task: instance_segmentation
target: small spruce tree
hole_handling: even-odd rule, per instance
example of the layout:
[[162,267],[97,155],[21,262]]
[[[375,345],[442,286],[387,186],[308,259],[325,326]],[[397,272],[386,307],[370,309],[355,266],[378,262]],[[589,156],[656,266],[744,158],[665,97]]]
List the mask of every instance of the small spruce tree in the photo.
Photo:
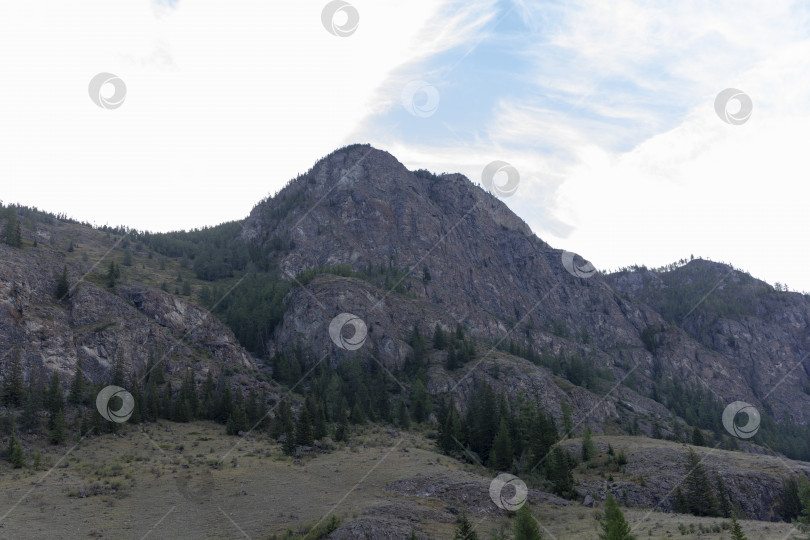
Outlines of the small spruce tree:
[[731,520],[731,527],[730,531],[732,540],[747,540],[747,536],[745,534],[736,518],[736,516],[732,515]]
[[533,516],[528,506],[524,504],[516,513],[516,519],[514,529],[514,540],[542,540],[542,536],[540,532],[538,523]]
[[592,433],[589,427],[586,427],[584,433],[581,446],[581,453],[582,461],[586,462],[597,456],[598,450],[594,442],[592,437]]
[[706,446],[706,442],[704,436],[702,432],[699,428],[695,427],[694,426],[692,436],[692,444],[695,446]]
[[473,525],[466,516],[465,514],[461,514],[458,519],[453,540],[478,540],[478,536]]
[[55,445],[63,443],[67,438],[67,425],[64,410],[60,409],[52,419],[49,436],[51,443]]
[[22,446],[19,440],[14,433],[12,433],[7,451],[8,458],[14,468],[22,468],[24,464],[24,455]]
[[634,536],[630,534],[631,529],[612,494],[608,493],[605,504],[604,518],[602,522],[602,533],[598,536],[602,540],[635,540]]

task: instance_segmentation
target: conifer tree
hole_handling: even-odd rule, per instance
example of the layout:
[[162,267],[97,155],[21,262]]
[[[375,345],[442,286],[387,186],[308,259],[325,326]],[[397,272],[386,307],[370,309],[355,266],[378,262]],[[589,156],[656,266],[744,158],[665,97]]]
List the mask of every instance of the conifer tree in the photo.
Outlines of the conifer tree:
[[400,428],[405,429],[409,429],[411,424],[410,418],[404,399],[399,399],[397,409],[397,424]]
[[705,438],[702,432],[698,427],[694,427],[692,435],[692,444],[695,446],[706,446]]
[[444,332],[441,328],[437,322],[434,329],[433,340],[433,348],[440,350],[444,349],[446,346],[446,336]]
[[55,416],[57,412],[63,409],[64,405],[64,399],[62,390],[57,373],[54,371],[51,377],[48,389],[45,396],[45,404],[46,408],[51,415],[51,417]]
[[309,412],[306,407],[303,407],[296,424],[295,431],[296,444],[299,446],[313,446],[314,442],[312,432],[312,424]]
[[732,513],[727,491],[723,480],[719,473],[716,473],[716,486],[718,501],[718,508],[720,516],[728,519]]
[[146,408],[145,398],[141,390],[141,386],[138,382],[136,375],[133,372],[130,377],[130,382],[129,386],[132,390],[131,394],[133,395],[134,408],[128,422],[132,424],[137,424],[143,422],[143,412]]
[[686,466],[687,476],[685,480],[685,495],[689,511],[695,515],[702,516],[717,516],[717,506],[710,481],[707,473],[697,453],[690,447],[687,456],[687,462]]
[[244,401],[240,390],[235,391],[235,397],[233,406],[233,410],[226,424],[226,432],[230,435],[236,435],[241,431],[245,431],[248,429],[247,424],[247,418],[245,410]]
[[553,446],[558,441],[558,432],[553,417],[545,414],[541,411],[537,411],[532,420],[532,424],[530,429],[528,442],[529,450],[532,460],[536,463],[545,462],[546,459]]
[[56,284],[55,293],[55,298],[60,301],[69,298],[69,284],[68,280],[67,269],[64,265],[62,273],[58,276]]
[[11,355],[11,357],[4,370],[4,378],[2,390],[2,401],[4,405],[11,407],[18,407],[24,404],[25,392],[23,377],[23,371],[21,358],[19,350],[15,347]]
[[12,247],[18,248],[22,247],[21,228],[16,211],[13,207],[9,206],[6,211],[6,223],[4,229],[3,237],[6,244]]
[[465,514],[461,514],[458,519],[453,540],[478,540],[478,536],[473,525],[466,516]]
[[74,373],[74,377],[71,383],[68,396],[68,402],[76,405],[84,403],[84,380],[82,371],[83,369],[83,363],[80,356],[77,360]]
[[285,433],[283,433],[284,440],[282,445],[282,449],[285,455],[294,455],[296,447],[295,434],[294,428],[290,427]]
[[22,468],[24,464],[24,452],[21,444],[15,433],[12,433],[7,451],[8,458],[14,468]]
[[548,465],[548,478],[552,483],[554,493],[563,497],[570,498],[574,496],[573,484],[574,486],[572,470],[573,468],[572,459],[568,453],[559,446],[555,446],[551,453]]
[[324,438],[327,433],[325,413],[323,407],[313,395],[310,395],[307,399],[307,409],[311,420],[312,430],[312,436],[314,440],[319,440]]
[[683,514],[689,513],[690,511],[689,505],[685,495],[679,485],[676,489],[674,499],[675,504],[676,512]]
[[592,437],[592,433],[589,427],[586,427],[584,431],[581,447],[581,453],[582,461],[586,462],[593,458],[597,455],[598,451]]
[[181,403],[183,410],[182,416],[185,418],[182,421],[189,421],[197,417],[199,413],[199,402],[197,394],[196,387],[192,370],[188,369],[185,377],[182,383],[178,397]]
[[106,283],[109,288],[114,288],[116,281],[120,276],[120,268],[116,265],[114,261],[110,261],[107,272],[105,276],[106,280]]
[[732,540],[747,540],[747,536],[745,534],[736,518],[733,514],[731,517],[731,536]]
[[458,414],[451,402],[448,406],[444,407],[443,418],[439,425],[437,443],[440,449],[444,454],[453,455],[457,453],[459,449],[457,441],[459,436],[459,421]]
[[573,429],[572,410],[566,399],[563,399],[561,403],[561,409],[563,417],[563,422],[564,436],[570,436],[570,434]]
[[229,385],[225,383],[221,396],[218,408],[218,421],[222,423],[226,423],[232,412],[234,406],[233,401],[232,392]]
[[111,376],[111,384],[116,386],[123,387],[125,383],[125,372],[124,367],[123,360],[120,353],[116,352],[114,361],[113,362],[113,368]]
[[50,442],[55,445],[63,443],[67,438],[67,425],[64,413],[64,409],[60,408],[56,415],[52,419],[49,436],[50,438]]
[[245,404],[245,410],[248,424],[250,429],[254,426],[259,419],[259,416],[257,400],[258,398],[255,390],[251,389],[249,392],[248,398]]
[[790,522],[800,516],[802,512],[802,503],[799,494],[799,484],[795,477],[790,477],[783,480],[779,509],[780,509],[780,514],[785,521]]
[[450,371],[454,370],[460,367],[461,363],[459,361],[455,346],[451,343],[448,348],[447,353],[445,364],[446,369]]
[[807,477],[802,475],[799,481],[798,494],[801,502],[802,510],[798,520],[805,525],[810,525],[810,481]]
[[538,523],[533,516],[528,506],[524,504],[517,512],[514,531],[514,540],[542,540],[542,536],[540,532]]
[[284,434],[293,431],[292,420],[292,416],[289,405],[286,401],[281,401],[278,406],[274,417],[271,423],[270,433],[272,438],[277,439]]
[[216,389],[211,370],[209,370],[207,374],[206,379],[203,383],[200,390],[201,400],[201,416],[207,419],[212,420],[216,418],[217,401],[215,393]]
[[39,398],[38,400],[39,393],[34,391],[30,386],[26,391],[26,396],[23,411],[20,418],[21,428],[25,431],[32,431],[37,432],[39,429]]
[[489,465],[496,470],[501,471],[510,471],[512,460],[512,445],[508,427],[505,418],[502,417],[499,426],[498,430],[492,444],[492,449],[490,453]]
[[174,411],[173,402],[173,395],[172,384],[170,380],[165,386],[163,392],[162,400],[160,405],[161,417],[171,419]]
[[146,398],[147,406],[145,418],[151,421],[155,421],[161,415],[159,394],[156,382],[154,378],[150,378],[147,388],[147,394]]
[[349,417],[349,421],[353,424],[364,424],[366,421],[366,417],[361,408],[360,407],[359,401],[355,401],[354,405],[351,410]]
[[605,504],[604,519],[602,523],[602,532],[599,536],[600,540],[635,540],[634,536],[630,534],[631,528],[625,518],[612,494],[608,493]]

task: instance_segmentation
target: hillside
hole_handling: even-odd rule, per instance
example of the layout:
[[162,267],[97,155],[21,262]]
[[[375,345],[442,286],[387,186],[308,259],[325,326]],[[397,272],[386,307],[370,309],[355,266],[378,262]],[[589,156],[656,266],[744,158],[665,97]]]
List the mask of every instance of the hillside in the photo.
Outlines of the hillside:
[[[558,529],[554,512],[611,493],[634,515],[682,510],[674,492],[688,471],[667,466],[684,460],[685,442],[706,450],[705,466],[723,477],[724,487],[711,486],[717,500],[737,501],[739,515],[766,522],[792,518],[784,506],[786,480],[807,477],[810,458],[810,298],[774,288],[730,266],[697,259],[662,271],[637,268],[607,275],[567,271],[565,251],[548,246],[499,200],[460,175],[410,171],[389,154],[366,145],[352,145],[328,155],[273,196],[258,203],[246,219],[199,230],[161,234],[116,227],[96,227],[22,206],[0,208],[0,230],[19,231],[19,240],[0,244],[0,339],[4,431],[3,448],[11,447],[12,433],[21,440],[29,473],[36,450],[53,441],[52,464],[77,439],[85,462],[117,434],[139,442],[120,451],[132,456],[138,444],[183,446],[169,462],[188,456],[187,444],[175,437],[152,444],[155,426],[184,433],[192,427],[220,432],[204,436],[223,448],[248,442],[287,469],[318,443],[324,452],[310,462],[325,470],[351,457],[369,431],[400,433],[428,454],[403,457],[400,491],[431,461],[449,491],[469,480],[451,476],[456,469],[474,473],[484,492],[456,502],[455,510],[480,514],[489,529],[502,517],[486,494],[487,475],[509,470],[528,484],[538,513],[559,538],[585,533],[564,516]],[[339,538],[393,528],[392,538],[408,537],[400,507],[394,517],[353,500],[356,477],[337,474],[327,480],[347,496]],[[99,390],[112,383],[133,394],[133,416],[123,425],[104,421],[94,407]],[[736,400],[752,404],[762,419],[753,438],[736,437],[722,420],[725,407]],[[412,520],[427,537],[447,537],[456,516],[429,504],[430,511]],[[127,491],[141,509],[156,493],[137,480]],[[318,517],[320,510],[282,518],[295,529]],[[256,489],[257,502],[292,497],[290,486],[279,496],[270,489]],[[285,527],[256,522],[250,535],[282,534]],[[579,447],[593,433],[598,455],[584,460]],[[717,524],[728,512],[716,507],[701,522]],[[200,465],[215,457],[211,451],[196,455]],[[90,481],[89,468],[72,481]],[[234,512],[250,509],[227,499]],[[115,458],[105,454],[101,462],[112,467]],[[50,502],[52,488],[38,490]],[[617,463],[620,449],[628,462]]]
[[[141,538],[145,535],[162,538],[288,538],[287,534],[304,536],[330,509],[337,518],[331,538],[406,538],[414,530],[419,538],[451,538],[458,511],[466,511],[484,539],[491,531],[514,524],[514,517],[494,506],[487,495],[491,478],[485,469],[455,461],[437,453],[432,442],[420,435],[368,428],[357,434],[352,442],[294,460],[285,457],[279,445],[260,437],[247,436],[234,451],[234,438],[224,436],[216,424],[201,422],[181,424],[160,421],[142,429],[126,425],[119,434],[87,439],[60,463],[65,449],[42,445],[43,468],[2,473],[4,511],[28,493],[0,529],[2,538]],[[717,540],[728,537],[727,520],[626,507],[625,513],[638,538],[699,538]],[[528,499],[548,538],[597,539],[599,510],[531,489]],[[639,448],[634,437],[596,437],[598,446],[630,450],[627,476],[656,476],[654,457],[683,452],[679,444],[649,439]],[[755,457],[720,451],[715,463],[738,462],[741,474],[778,475],[783,465],[774,457]],[[749,538],[784,538],[792,531],[789,524],[747,520],[741,522]],[[619,496],[627,490],[620,478],[611,488]],[[48,468],[58,462],[54,472],[35,484]],[[335,506],[352,486],[357,487],[340,505]],[[585,477],[597,476],[584,467],[581,472]],[[331,523],[329,518],[322,520],[319,527]],[[374,473],[363,478],[374,464]]]

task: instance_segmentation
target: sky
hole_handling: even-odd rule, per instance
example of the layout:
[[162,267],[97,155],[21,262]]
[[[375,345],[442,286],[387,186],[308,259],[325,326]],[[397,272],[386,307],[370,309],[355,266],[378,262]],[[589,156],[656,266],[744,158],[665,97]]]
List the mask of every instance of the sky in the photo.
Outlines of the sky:
[[555,247],[577,252],[604,271],[635,264],[655,267],[695,255],[729,263],[771,283],[787,283],[793,290],[810,291],[810,214],[806,197],[810,126],[810,4],[803,2],[674,1],[380,0],[268,2],[264,0],[85,0],[77,3],[31,0],[0,4],[0,200],[32,206],[91,222],[160,231],[194,228],[244,218],[255,204],[339,146],[362,141],[390,152],[408,167],[462,173],[478,184],[488,163],[503,160],[520,173],[516,191],[499,195],[543,239]]

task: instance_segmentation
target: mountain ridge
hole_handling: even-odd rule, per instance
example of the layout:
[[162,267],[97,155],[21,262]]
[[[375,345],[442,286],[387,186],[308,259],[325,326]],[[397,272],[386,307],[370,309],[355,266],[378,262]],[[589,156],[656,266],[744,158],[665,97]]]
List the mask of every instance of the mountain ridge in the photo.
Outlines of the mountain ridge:
[[[361,144],[333,151],[273,196],[260,201],[245,219],[203,229],[158,234],[118,228],[94,228],[22,207],[3,208],[3,219],[22,221],[22,247],[0,246],[0,346],[22,354],[26,379],[43,381],[52,370],[65,388],[81,358],[89,382],[100,386],[110,379],[119,360],[135,385],[158,363],[168,382],[161,395],[167,403],[189,389],[234,393],[238,404],[208,408],[202,417],[225,423],[230,435],[251,427],[234,419],[235,410],[255,422],[264,410],[278,441],[284,415],[307,411],[334,427],[335,438],[369,421],[405,427],[411,420],[436,432],[437,444],[446,455],[492,467],[497,455],[490,447],[499,425],[479,425],[481,415],[507,417],[518,441],[519,412],[528,408],[561,439],[585,434],[642,436],[810,460],[810,377],[804,362],[809,352],[810,300],[804,295],[779,291],[729,266],[698,259],[662,272],[640,268],[606,274],[571,268],[572,254],[549,246],[501,201],[461,175],[410,171],[390,154]],[[748,402],[763,415],[759,432],[750,440],[733,436],[723,418],[724,406],[736,401]],[[624,479],[621,487],[633,495],[624,502],[671,511],[677,508],[665,484]],[[744,510],[757,519],[774,519],[780,478],[769,474]],[[551,490],[547,470],[534,471],[544,452],[516,444],[510,469]],[[329,328],[341,313],[364,322],[358,348],[343,347]],[[554,489],[556,494],[571,497],[606,491],[592,481]],[[70,287],[67,298],[53,296],[63,269]],[[739,494],[751,489],[736,472],[728,488]],[[172,419],[199,417],[168,404]],[[468,434],[453,432],[468,425]],[[277,408],[288,402],[288,414]]]

